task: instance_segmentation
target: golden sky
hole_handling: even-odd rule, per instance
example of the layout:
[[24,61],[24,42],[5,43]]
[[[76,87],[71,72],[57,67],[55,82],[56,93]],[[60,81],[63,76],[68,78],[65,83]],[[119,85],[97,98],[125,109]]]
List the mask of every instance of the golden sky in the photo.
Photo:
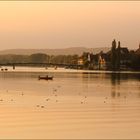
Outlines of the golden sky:
[[95,48],[100,47],[111,47],[111,42],[114,38],[121,41],[123,46],[131,48],[137,48],[140,41],[140,1],[122,1],[124,2],[118,1],[39,1],[4,1],[0,1],[0,49],[27,48],[57,48],[78,47],[82,46]]

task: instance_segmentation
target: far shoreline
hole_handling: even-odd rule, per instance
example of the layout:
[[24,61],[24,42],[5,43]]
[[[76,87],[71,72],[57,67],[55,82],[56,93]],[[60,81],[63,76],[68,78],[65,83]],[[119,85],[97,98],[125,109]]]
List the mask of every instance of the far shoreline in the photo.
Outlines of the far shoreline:
[[71,69],[59,68],[55,69],[50,67],[47,69],[46,69],[43,67],[28,67],[24,66],[24,67],[17,66],[15,70],[11,69],[13,68],[9,66],[8,67],[4,67],[8,69],[7,71],[0,71],[1,73],[20,72],[18,73],[22,72],[20,73],[25,72],[32,72],[39,73],[37,72],[42,73],[82,73],[87,74],[85,73],[90,74],[103,74],[101,73],[110,74],[120,74],[118,73],[123,74],[140,74],[140,71],[126,70],[120,71],[122,70],[118,71],[102,70],[89,70],[75,69]]

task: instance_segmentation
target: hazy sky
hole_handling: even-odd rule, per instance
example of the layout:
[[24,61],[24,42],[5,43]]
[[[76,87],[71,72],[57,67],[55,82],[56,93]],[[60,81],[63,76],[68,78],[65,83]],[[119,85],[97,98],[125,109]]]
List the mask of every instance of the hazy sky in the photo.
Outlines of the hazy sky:
[[27,49],[28,48],[56,48],[79,47],[90,47],[94,48],[101,47],[111,47],[111,42],[114,38],[121,41],[122,45],[131,48],[137,48],[140,41],[140,1],[122,1],[124,2],[118,1],[60,1],[28,1],[14,1],[8,2],[0,1],[0,50],[6,49],[21,48]]

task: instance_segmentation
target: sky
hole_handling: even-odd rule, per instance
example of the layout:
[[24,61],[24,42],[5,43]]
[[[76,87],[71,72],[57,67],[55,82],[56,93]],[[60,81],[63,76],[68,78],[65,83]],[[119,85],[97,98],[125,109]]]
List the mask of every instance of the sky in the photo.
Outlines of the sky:
[[111,47],[111,43],[114,38],[118,41],[121,41],[121,47],[127,47],[130,49],[137,49],[140,42],[140,1],[76,1],[0,1],[0,50],[9,49],[18,49],[16,48],[25,49],[53,49],[73,47],[85,47],[90,48],[107,47]]

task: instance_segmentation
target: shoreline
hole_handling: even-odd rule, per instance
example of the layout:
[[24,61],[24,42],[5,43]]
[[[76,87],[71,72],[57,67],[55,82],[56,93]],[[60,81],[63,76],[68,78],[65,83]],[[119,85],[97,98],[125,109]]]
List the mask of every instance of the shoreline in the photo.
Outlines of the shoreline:
[[2,73],[18,72],[42,72],[57,73],[82,73],[97,74],[101,74],[99,73],[103,74],[101,73],[106,74],[114,74],[112,73],[116,74],[114,73],[119,74],[119,73],[122,74],[140,74],[140,71],[117,71],[101,70],[84,70],[76,69],[72,69],[58,68],[59,69],[50,68],[50,67],[47,69],[40,67],[23,67],[19,66],[18,68],[17,66],[15,70],[12,69],[12,67],[4,67],[8,69],[7,71],[0,71]]

